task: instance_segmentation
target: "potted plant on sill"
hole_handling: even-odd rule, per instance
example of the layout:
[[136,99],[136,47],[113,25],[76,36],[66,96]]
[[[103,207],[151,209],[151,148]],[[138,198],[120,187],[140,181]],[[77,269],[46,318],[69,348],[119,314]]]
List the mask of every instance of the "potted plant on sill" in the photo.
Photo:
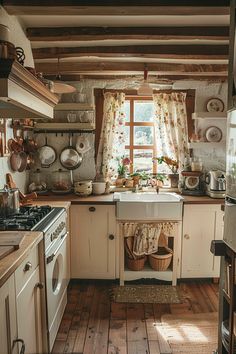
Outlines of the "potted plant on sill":
[[170,181],[170,187],[173,188],[178,188],[178,183],[179,179],[178,168],[179,166],[178,161],[177,161],[166,156],[162,156],[160,157],[156,157],[152,159],[155,160],[156,160],[158,164],[160,164],[164,163],[168,166],[172,173],[168,174],[168,178]]
[[128,166],[130,165],[130,161],[129,158],[122,156],[121,158],[117,158],[118,162],[118,169],[117,167],[118,176],[116,180],[116,186],[118,187],[122,187],[124,184],[126,180],[126,176],[128,171]]

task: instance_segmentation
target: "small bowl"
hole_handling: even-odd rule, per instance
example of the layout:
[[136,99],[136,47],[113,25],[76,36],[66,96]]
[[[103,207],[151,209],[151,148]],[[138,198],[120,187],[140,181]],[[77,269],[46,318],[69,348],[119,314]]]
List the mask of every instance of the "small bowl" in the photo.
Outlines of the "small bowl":
[[93,194],[100,195],[105,193],[106,186],[106,182],[93,182],[92,186]]

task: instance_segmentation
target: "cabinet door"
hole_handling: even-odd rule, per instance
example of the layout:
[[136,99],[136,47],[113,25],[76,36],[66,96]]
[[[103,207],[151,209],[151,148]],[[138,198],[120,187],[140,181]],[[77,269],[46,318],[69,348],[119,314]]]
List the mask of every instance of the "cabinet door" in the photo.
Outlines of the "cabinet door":
[[16,300],[17,312],[18,336],[24,340],[25,346],[25,354],[38,353],[42,353],[42,337],[41,316],[40,293],[40,289],[38,285],[40,280],[39,273],[39,267],[37,267],[22,289],[18,295]]
[[15,302],[15,292],[14,275],[12,275],[4,284],[0,289],[0,354],[17,354],[17,345],[14,345],[13,342],[17,337],[16,309]]
[[115,234],[116,230],[115,207],[113,206],[101,205],[81,205],[79,206],[72,206],[71,211],[71,270],[72,278],[105,279],[111,279],[115,278]]
[[185,205],[184,208],[183,227],[182,250],[182,263],[181,276],[182,278],[203,277],[212,277],[219,276],[219,267],[218,262],[210,251],[211,241],[217,238],[219,239],[219,235],[220,231],[222,239],[222,224],[219,232],[220,218],[220,205]]

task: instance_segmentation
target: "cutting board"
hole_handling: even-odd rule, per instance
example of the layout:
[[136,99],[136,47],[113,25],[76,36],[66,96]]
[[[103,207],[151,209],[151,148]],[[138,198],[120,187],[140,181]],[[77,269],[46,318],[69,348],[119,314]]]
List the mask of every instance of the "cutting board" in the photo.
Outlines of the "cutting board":
[[22,241],[25,236],[25,235],[18,232],[14,232],[8,231],[10,232],[0,232],[0,246],[13,246],[16,251],[17,248],[18,250]]
[[0,246],[0,260],[5,257],[12,252],[16,250],[15,249],[14,246]]

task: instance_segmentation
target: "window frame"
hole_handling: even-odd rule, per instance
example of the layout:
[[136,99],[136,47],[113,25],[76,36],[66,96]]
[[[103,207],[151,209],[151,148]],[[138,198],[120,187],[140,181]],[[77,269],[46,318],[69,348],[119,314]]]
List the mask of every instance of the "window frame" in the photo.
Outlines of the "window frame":
[[[153,154],[153,157],[157,156],[157,146],[155,136],[155,126],[154,121],[152,122],[135,122],[134,109],[135,101],[153,101],[151,96],[149,96],[126,95],[125,100],[130,102],[130,119],[127,123],[126,121],[124,125],[129,127],[130,135],[130,140],[129,145],[125,145],[125,149],[130,151],[129,152],[129,156],[131,163],[129,171],[131,174],[134,173],[134,168],[133,164],[134,158],[134,150],[152,150]],[[153,127],[153,134],[154,140],[152,145],[134,145],[134,133],[135,127],[139,127],[137,126],[148,126]],[[157,164],[153,163],[152,164],[152,173],[155,174],[157,173]]]

